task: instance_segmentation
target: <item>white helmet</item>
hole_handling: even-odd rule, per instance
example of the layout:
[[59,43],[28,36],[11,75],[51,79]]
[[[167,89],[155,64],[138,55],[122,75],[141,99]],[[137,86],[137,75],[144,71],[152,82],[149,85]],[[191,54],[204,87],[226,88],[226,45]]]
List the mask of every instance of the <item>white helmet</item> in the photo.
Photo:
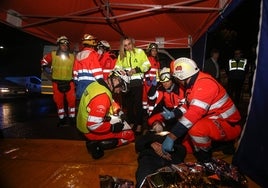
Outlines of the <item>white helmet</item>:
[[110,78],[117,77],[121,78],[120,83],[116,86],[112,86],[115,88],[120,87],[122,88],[122,92],[127,92],[128,88],[128,84],[130,83],[130,79],[126,72],[127,71],[125,71],[121,69],[114,69],[109,76]]
[[102,40],[98,42],[97,45],[97,49],[99,49],[101,47],[105,49],[106,50],[110,50],[111,47],[109,43],[105,40]]
[[159,77],[159,81],[162,82],[166,82],[172,79],[171,78],[170,68],[164,67],[160,70]]
[[60,36],[59,39],[58,37],[56,42],[59,46],[59,44],[64,44],[69,45],[69,41],[67,37],[65,36]]
[[179,58],[174,61],[172,61],[170,65],[171,71],[174,77],[178,78],[180,80],[184,80],[190,77],[200,71],[196,64],[193,60],[185,57],[181,57],[183,58]]

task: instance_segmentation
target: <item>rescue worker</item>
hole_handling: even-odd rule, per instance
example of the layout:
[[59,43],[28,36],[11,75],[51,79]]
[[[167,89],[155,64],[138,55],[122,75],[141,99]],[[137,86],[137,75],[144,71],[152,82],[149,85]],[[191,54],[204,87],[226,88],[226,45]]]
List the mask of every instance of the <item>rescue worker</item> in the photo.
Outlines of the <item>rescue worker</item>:
[[230,59],[228,63],[228,70],[227,74],[228,78],[228,83],[227,88],[228,86],[228,92],[230,96],[234,101],[236,105],[239,105],[240,100],[242,92],[242,90],[246,76],[246,75],[248,71],[247,60],[246,58],[242,58],[242,52],[240,49],[236,49],[234,52],[234,58]]
[[76,85],[76,97],[79,101],[85,89],[88,85],[89,84],[98,79],[103,78],[103,71],[98,59],[98,54],[95,49],[97,45],[97,38],[92,35],[88,34],[84,34],[82,41],[83,49],[79,52],[77,53],[73,69],[74,80]]
[[127,123],[122,117],[122,112],[119,106],[114,103],[112,96],[113,93],[127,92],[129,82],[129,78],[124,70],[113,70],[107,80],[100,79],[88,85],[81,98],[78,111],[77,118],[77,127],[85,136],[88,140],[86,144],[88,150],[91,154],[94,159],[98,159],[102,157],[105,149],[111,149],[134,141],[135,137],[134,133],[131,128]]
[[150,43],[148,46],[146,51],[148,59],[151,65],[151,68],[144,74],[143,87],[143,101],[142,99],[143,108],[147,115],[151,113],[150,112],[149,106],[153,106],[147,102],[151,102],[150,101],[148,101],[148,92],[151,86],[155,86],[158,84],[159,78],[158,78],[160,67],[160,63],[158,59],[158,45],[155,43]]
[[142,105],[143,85],[143,81],[144,73],[150,69],[150,63],[143,49],[137,48],[135,47],[135,43],[133,38],[127,36],[121,37],[119,55],[116,62],[115,68],[126,70],[128,75],[130,78],[129,91],[122,96],[123,106],[125,103],[127,114],[127,119],[132,128],[134,129],[136,134],[141,134],[143,127],[143,112]]
[[106,80],[113,69],[114,69],[116,61],[116,56],[115,54],[111,52],[111,47],[109,43],[105,40],[102,40],[97,43],[97,51],[99,55],[99,61],[101,66],[103,70],[103,76],[105,80]]
[[165,119],[169,119],[174,117],[178,119],[177,123],[173,125],[169,133],[162,144],[162,149],[165,154],[167,154],[173,150],[174,141],[188,133],[192,143],[195,157],[200,162],[206,162],[210,160],[212,155],[211,147],[212,141],[219,141],[223,142],[234,141],[240,136],[241,130],[240,121],[241,117],[239,112],[232,100],[228,95],[226,91],[211,75],[201,72],[194,61],[188,58],[182,57],[172,62],[170,68],[176,83],[179,83],[183,91],[186,103],[172,111],[165,110],[162,114]]
[[150,101],[154,101],[154,105],[149,108],[153,110],[152,111],[148,118],[148,126],[157,132],[159,132],[163,131],[164,127],[169,126],[169,124],[174,124],[174,122],[178,120],[176,119],[165,120],[161,113],[163,112],[163,107],[164,107],[169,110],[173,110],[173,109],[178,107],[179,106],[183,95],[181,94],[180,96],[180,93],[178,85],[173,82],[172,76],[170,73],[170,68],[165,67],[160,71],[159,80],[161,84],[160,86],[152,86],[149,91],[148,93],[148,97]]
[[[183,92],[180,90],[179,85],[174,83],[173,78],[170,72],[170,68],[164,67],[163,67],[160,72],[159,77],[160,82],[160,86],[152,86],[149,91],[148,93],[148,97],[151,102],[148,103],[153,104],[155,105],[149,106],[149,109],[152,109],[151,113],[150,113],[148,118],[147,123],[149,130],[159,133],[163,131],[169,131],[173,125],[173,124],[177,122],[177,120],[175,117],[167,120],[162,116],[162,112],[166,110],[173,110],[183,104],[184,99],[183,98]],[[186,149],[188,153],[192,153],[192,149],[190,145],[188,136],[180,138],[180,143],[182,143]]]
[[[59,118],[58,127],[62,127],[67,125],[67,115],[71,125],[75,125],[76,106],[75,87],[72,74],[74,61],[75,57],[70,50],[68,37],[64,36],[60,36],[57,40],[57,44],[58,48],[45,55],[41,61],[42,70],[51,75],[53,91],[53,97],[55,104],[56,102],[58,117]],[[66,112],[65,107],[65,99],[67,102],[68,112]]]

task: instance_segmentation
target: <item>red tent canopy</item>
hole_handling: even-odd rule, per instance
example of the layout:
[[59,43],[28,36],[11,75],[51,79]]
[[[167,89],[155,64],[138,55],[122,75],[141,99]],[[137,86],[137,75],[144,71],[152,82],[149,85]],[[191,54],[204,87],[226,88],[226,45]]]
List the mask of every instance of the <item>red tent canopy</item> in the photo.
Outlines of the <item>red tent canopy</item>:
[[187,48],[192,46],[207,30],[224,9],[230,4],[231,0],[94,0],[90,1],[86,0],[35,0],[2,0],[0,3],[0,21],[8,25],[16,27],[21,30],[48,41],[54,43],[59,36],[64,35],[68,37],[74,46],[79,46],[82,36],[86,33],[96,36],[100,40],[107,40],[111,45],[113,49],[119,48],[119,40],[122,35],[132,36],[136,41],[136,46],[145,47],[150,42],[157,42],[161,47],[168,48]]

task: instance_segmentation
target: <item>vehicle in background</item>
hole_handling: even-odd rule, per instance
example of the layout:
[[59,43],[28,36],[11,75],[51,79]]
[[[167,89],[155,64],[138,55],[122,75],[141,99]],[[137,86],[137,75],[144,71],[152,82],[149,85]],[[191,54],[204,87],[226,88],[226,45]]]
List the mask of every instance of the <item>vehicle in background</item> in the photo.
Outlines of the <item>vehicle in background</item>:
[[41,94],[41,79],[36,76],[8,76],[10,77],[5,77],[5,79],[17,84],[21,86],[24,86],[28,94]]
[[1,78],[0,81],[0,99],[8,99],[15,98],[26,97],[28,93],[25,87],[25,86],[20,85],[8,80],[4,78]]

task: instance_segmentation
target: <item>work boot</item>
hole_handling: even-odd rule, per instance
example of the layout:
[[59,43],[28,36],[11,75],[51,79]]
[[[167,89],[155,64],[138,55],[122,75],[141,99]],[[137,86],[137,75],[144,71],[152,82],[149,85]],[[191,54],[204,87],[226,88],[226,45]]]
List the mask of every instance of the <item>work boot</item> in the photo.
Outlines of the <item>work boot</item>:
[[64,119],[59,119],[59,121],[57,125],[59,127],[64,127],[68,126],[66,119],[66,117],[62,118]]
[[104,156],[104,152],[102,148],[100,146],[98,141],[86,141],[86,146],[89,153],[91,154],[93,159],[98,159]]

